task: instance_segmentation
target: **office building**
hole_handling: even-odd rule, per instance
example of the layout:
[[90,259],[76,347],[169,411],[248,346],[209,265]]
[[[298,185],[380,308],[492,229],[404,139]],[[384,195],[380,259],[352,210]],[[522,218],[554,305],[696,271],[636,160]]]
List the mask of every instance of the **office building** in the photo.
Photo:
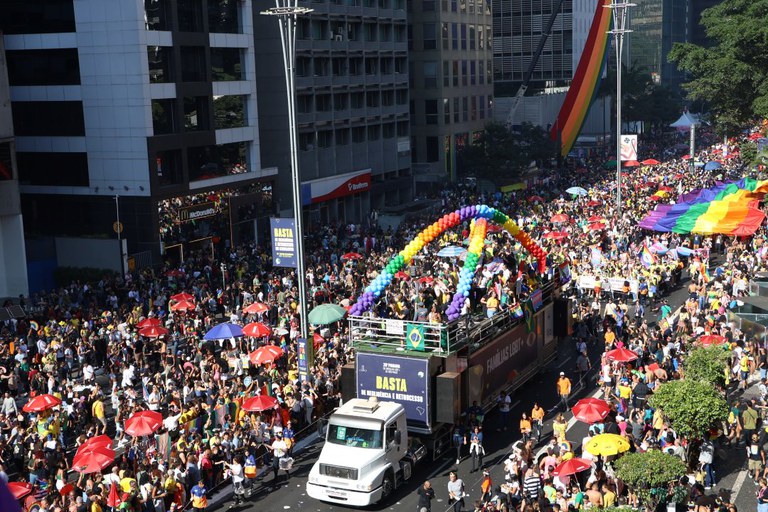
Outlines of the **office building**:
[[0,36],[0,270],[0,299],[28,294],[27,274],[23,222],[21,212],[19,190],[15,160],[15,147],[9,86],[7,78],[5,54],[2,38]]
[[634,7],[629,8],[628,27],[633,31],[627,39],[627,57],[625,62],[644,70],[651,75],[655,83],[662,83],[677,88],[685,81],[685,74],[677,69],[676,64],[668,62],[668,55],[675,43],[690,42],[691,34],[691,0],[637,0]]
[[270,210],[270,184],[277,169],[262,168],[258,134],[252,0],[5,0],[0,3],[0,26],[4,31],[24,221],[27,233],[47,236],[116,237],[118,215],[128,252],[146,262],[156,261],[164,248],[176,247],[175,259],[191,248],[227,243],[229,238],[254,238],[254,219],[267,217]]
[[[295,83],[300,175],[306,226],[310,229],[315,226],[338,221],[350,223],[363,222],[371,209],[380,209],[410,201],[413,193],[410,150],[407,33],[405,0],[322,0],[301,4],[314,10],[300,17],[297,24]],[[263,163],[279,168],[279,211],[291,217],[291,176],[285,80],[278,21],[272,16],[258,16],[254,20],[257,47],[256,74],[259,92],[260,134]]]
[[439,183],[444,183],[445,178],[456,178],[456,153],[481,134],[486,123],[491,120],[493,100],[491,4],[483,0],[416,0],[409,3],[409,33],[411,100],[412,156],[417,181],[430,177]]

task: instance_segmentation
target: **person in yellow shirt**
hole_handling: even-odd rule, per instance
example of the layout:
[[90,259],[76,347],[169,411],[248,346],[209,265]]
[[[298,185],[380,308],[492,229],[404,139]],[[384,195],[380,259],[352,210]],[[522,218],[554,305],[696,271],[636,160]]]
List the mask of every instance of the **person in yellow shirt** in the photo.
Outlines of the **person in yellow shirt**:
[[524,411],[519,423],[519,427],[523,440],[523,442],[527,442],[530,438],[532,430],[532,423],[530,419]]
[[[100,395],[97,396],[92,405],[92,416],[100,422],[102,426],[101,434],[106,434],[107,427],[104,406],[103,402]],[[99,433],[97,431],[97,436]]]
[[537,438],[537,442],[541,441],[540,440],[541,434],[543,430],[543,422],[545,415],[545,410],[536,402],[535,402],[531,413],[531,417],[533,430]]
[[604,335],[604,337],[606,349],[610,349],[607,347],[613,347],[613,343],[614,344],[616,339],[616,335],[612,327],[608,326]]
[[560,372],[559,378],[556,384],[557,392],[560,398],[560,404],[564,407],[564,411],[568,411],[569,407],[568,399],[571,392],[571,381],[566,377],[564,372]]
[[608,483],[602,483],[603,498],[602,496],[603,502],[603,507],[607,509],[615,506],[616,502],[616,495],[614,491],[609,487]]
[[488,297],[484,297],[481,301],[486,307],[486,313],[488,318],[492,318],[496,313],[498,309],[499,305],[499,301],[494,291],[490,291]]

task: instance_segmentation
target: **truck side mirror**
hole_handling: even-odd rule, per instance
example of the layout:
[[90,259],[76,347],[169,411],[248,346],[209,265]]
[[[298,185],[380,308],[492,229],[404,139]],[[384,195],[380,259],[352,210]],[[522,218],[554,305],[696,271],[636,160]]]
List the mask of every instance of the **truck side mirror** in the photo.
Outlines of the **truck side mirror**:
[[402,437],[401,432],[400,430],[396,430],[394,434],[394,438],[395,442],[399,445],[401,444]]

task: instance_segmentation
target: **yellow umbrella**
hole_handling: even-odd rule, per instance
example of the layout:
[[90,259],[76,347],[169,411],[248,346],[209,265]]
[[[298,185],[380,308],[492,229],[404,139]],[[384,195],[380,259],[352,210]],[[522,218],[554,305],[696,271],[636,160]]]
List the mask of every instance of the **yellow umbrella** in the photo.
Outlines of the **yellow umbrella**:
[[584,449],[593,455],[598,456],[600,455],[605,456],[617,455],[626,451],[630,448],[629,442],[622,436],[614,434],[600,434],[590,439],[584,446]]
[[665,198],[669,196],[670,194],[668,191],[664,190],[658,190],[653,194],[659,197]]

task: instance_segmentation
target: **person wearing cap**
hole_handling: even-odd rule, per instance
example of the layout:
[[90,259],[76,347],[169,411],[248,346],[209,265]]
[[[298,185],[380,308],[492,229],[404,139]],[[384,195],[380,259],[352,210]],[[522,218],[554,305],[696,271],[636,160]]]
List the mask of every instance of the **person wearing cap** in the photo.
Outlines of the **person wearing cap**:
[[558,379],[556,384],[557,392],[560,398],[560,405],[564,406],[564,411],[567,411],[569,408],[569,404],[568,402],[572,387],[570,379],[566,377],[564,372],[561,371]]

